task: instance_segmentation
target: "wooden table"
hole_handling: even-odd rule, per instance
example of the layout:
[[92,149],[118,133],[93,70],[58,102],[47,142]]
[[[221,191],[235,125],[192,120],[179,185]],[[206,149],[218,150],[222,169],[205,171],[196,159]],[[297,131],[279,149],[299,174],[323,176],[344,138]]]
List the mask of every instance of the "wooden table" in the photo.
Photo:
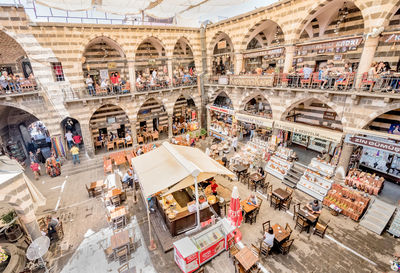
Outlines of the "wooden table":
[[258,257],[254,255],[252,251],[246,246],[244,246],[235,256],[235,258],[243,268],[247,271],[252,267],[258,262]]
[[281,188],[279,188],[275,190],[271,193],[282,201],[286,200],[290,195],[290,193],[289,193],[283,189]]
[[[272,226],[273,232],[274,230],[275,239],[279,244],[286,240],[290,235],[290,233],[283,228],[283,227],[278,224],[276,224]],[[280,231],[282,232],[279,232]]]
[[[255,191],[257,191],[257,187],[258,183],[259,183],[263,180],[263,176],[262,176],[258,173],[255,173],[251,174],[249,178],[251,178],[249,179],[255,183],[254,186],[255,184]],[[250,184],[250,181],[249,182]]]
[[119,166],[120,165],[124,164],[126,161],[125,153],[123,152],[116,152],[118,153],[114,153],[110,155],[110,158],[114,161],[115,165]]
[[311,224],[313,224],[318,220],[319,214],[314,214],[305,206],[299,210],[298,213],[308,220]]
[[239,164],[235,164],[237,165],[234,165],[235,172],[237,172],[238,178],[238,180],[240,180],[240,176],[243,172],[247,171],[248,167],[244,165]]
[[109,190],[107,193],[107,196],[105,197],[110,198],[115,197],[115,196],[123,194],[121,193],[123,192],[119,189],[111,189],[113,190]]
[[91,182],[89,189],[92,190],[94,190],[96,188],[105,186],[104,185],[104,184],[103,180],[97,180],[99,181]]
[[123,206],[119,206],[121,207],[117,207],[114,211],[110,213],[110,219],[113,220],[122,216],[125,216],[127,214],[126,211],[125,207]]
[[245,200],[243,200],[239,203],[241,204],[242,208],[245,212],[246,214],[251,212],[257,208],[259,207],[256,205],[251,205],[247,203],[249,201]]
[[111,236],[111,248],[115,251],[121,248],[122,247],[127,246],[128,250],[128,254],[130,254],[130,249],[129,245],[130,241],[129,238],[129,234],[128,230],[124,230],[122,231],[117,233]]

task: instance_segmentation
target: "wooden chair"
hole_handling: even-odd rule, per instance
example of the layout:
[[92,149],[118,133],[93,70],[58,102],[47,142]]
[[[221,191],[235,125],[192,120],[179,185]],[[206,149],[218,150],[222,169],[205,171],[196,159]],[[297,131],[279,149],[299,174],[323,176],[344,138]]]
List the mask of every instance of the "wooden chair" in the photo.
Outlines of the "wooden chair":
[[159,135],[158,131],[155,131],[153,134],[153,141],[155,141],[159,139]]
[[246,213],[245,217],[245,221],[246,223],[249,222],[251,224],[256,223],[256,219],[259,212],[259,207],[257,208],[250,213]]
[[300,205],[302,204],[298,203],[294,205],[293,206],[293,220],[295,220],[297,214],[300,209]]
[[107,151],[114,150],[114,143],[109,141],[108,143],[107,141]]
[[346,74],[344,79],[340,81],[336,81],[334,86],[335,90],[339,89],[340,85],[341,86],[345,87],[342,89],[345,90],[350,89],[354,82],[355,74],[355,72],[351,73],[348,73]]
[[291,239],[286,241],[282,244],[278,245],[279,250],[283,255],[287,255],[285,254],[289,253],[292,243],[293,245],[294,239]]
[[289,237],[288,237],[289,239],[292,232],[292,229],[288,223],[286,223],[285,230],[289,233]]
[[300,229],[300,233],[306,230],[307,231],[309,231],[310,226],[306,218],[299,214],[297,214],[295,229],[296,228],[298,227]]
[[301,86],[301,88],[303,88],[305,84],[308,88],[310,86],[312,78],[311,75],[310,75],[308,79],[303,78],[300,80]]
[[271,199],[273,190],[273,188],[272,184],[269,184],[266,189],[267,199],[267,200]]
[[94,190],[90,189],[89,188],[85,183],[85,186],[89,196],[90,197],[88,198],[93,197],[93,191]]
[[114,196],[112,197],[111,198],[111,203],[115,206],[120,206],[121,202],[120,196]]
[[126,220],[125,215],[123,215],[115,219],[113,219],[113,225],[114,229],[122,229],[124,228],[126,224]]
[[267,221],[262,224],[263,230],[263,236],[265,233],[266,232],[271,228],[270,221]]
[[95,144],[95,148],[100,148],[100,150],[103,146],[102,142],[101,141],[97,141],[96,139]]
[[271,247],[268,245],[262,240],[260,241],[259,252],[259,256],[263,256],[265,257],[269,256],[269,255],[271,251]]
[[137,140],[138,142],[138,144],[144,144],[144,138],[142,136],[138,136]]
[[291,200],[292,202],[292,196],[289,197],[285,200],[282,202],[281,203],[280,209],[284,209],[286,212],[286,210],[290,210]]
[[130,146],[129,145],[133,147],[133,142],[132,138],[126,142],[126,147]]
[[251,250],[253,254],[257,257],[259,257],[260,251],[260,250],[256,245],[252,244],[251,245],[250,250]]
[[234,243],[230,245],[229,252],[229,257],[234,257],[239,251],[239,250],[235,243]]
[[259,203],[257,203],[259,208],[260,208],[263,202],[263,199],[261,198],[262,197],[256,196],[257,198],[257,202]]
[[289,193],[290,195],[291,197],[294,191],[292,188],[288,187],[286,187],[285,191]]
[[369,86],[369,91],[371,91],[375,84],[375,81],[373,79],[369,79],[368,74],[368,72],[364,72],[362,76],[361,86],[359,87],[363,88],[365,86]]
[[114,259],[114,252],[112,248],[110,247],[106,248],[108,249],[104,249],[104,254],[105,252],[106,259],[108,263],[112,262]]
[[135,236],[133,236],[128,239],[130,239],[130,243],[129,244],[131,252],[134,251],[135,247]]
[[249,180],[249,173],[247,172],[243,172],[240,177],[242,183],[244,184],[248,184]]
[[279,198],[273,195],[271,195],[270,202],[270,207],[273,207],[276,211],[276,209],[280,209],[281,202]]
[[95,188],[94,188],[93,192],[93,196],[96,197],[102,195],[103,191],[103,188],[101,187],[97,187]]
[[118,268],[118,273],[124,272],[125,271],[129,269],[129,263],[127,263]]
[[120,265],[127,262],[128,260],[128,250],[127,246],[121,248],[116,251],[116,257],[119,261]]
[[320,220],[316,223],[315,228],[313,234],[320,236],[322,238],[324,238],[325,233],[328,227],[329,221],[325,224],[326,223],[324,223]]

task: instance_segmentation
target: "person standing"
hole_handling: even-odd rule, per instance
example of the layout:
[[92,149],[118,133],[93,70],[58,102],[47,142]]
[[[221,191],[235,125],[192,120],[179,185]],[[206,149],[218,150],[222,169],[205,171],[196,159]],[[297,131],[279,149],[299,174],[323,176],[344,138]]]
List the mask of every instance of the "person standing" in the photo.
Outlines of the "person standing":
[[29,153],[29,157],[31,164],[32,162],[37,163],[38,161],[36,155],[36,154],[31,151]]
[[76,144],[79,148],[82,141],[82,138],[79,134],[75,134],[73,137],[73,140],[75,144]]
[[235,152],[237,151],[238,139],[239,138],[235,135],[232,140],[232,146]]
[[43,154],[40,149],[39,147],[36,152],[36,157],[38,161],[39,165],[40,163],[43,164],[44,164],[46,160],[44,156],[43,155]]
[[76,163],[80,164],[79,153],[79,149],[77,145],[74,145],[70,150],[71,154],[72,154],[74,166]]
[[31,162],[30,167],[33,173],[34,173],[35,179],[36,180],[38,180],[40,175],[40,167],[38,163],[36,162]]
[[71,131],[68,131],[65,135],[65,137],[67,141],[68,147],[70,148],[74,145],[73,134],[72,135]]
[[88,74],[86,79],[86,83],[89,93],[89,95],[95,95],[95,90],[93,86],[93,80],[89,74]]

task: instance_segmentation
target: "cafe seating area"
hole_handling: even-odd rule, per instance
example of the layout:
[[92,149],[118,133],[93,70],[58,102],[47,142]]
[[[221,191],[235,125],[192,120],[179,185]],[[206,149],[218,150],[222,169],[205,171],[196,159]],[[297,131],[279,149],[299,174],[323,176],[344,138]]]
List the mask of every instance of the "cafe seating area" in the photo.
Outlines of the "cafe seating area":
[[140,130],[138,134],[137,135],[137,140],[138,144],[147,144],[151,142],[159,140],[168,136],[168,126],[166,125],[162,126],[160,126],[160,130],[152,130],[148,131]]

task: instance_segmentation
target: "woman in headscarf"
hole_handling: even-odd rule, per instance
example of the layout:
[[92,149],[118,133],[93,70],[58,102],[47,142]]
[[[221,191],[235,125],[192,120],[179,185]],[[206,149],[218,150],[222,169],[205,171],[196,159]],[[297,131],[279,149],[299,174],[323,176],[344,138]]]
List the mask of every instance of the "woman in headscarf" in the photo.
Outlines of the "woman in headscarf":
[[53,155],[47,159],[46,162],[45,166],[46,168],[46,173],[51,177],[55,177],[60,175],[61,173],[61,171],[60,164],[58,164],[56,159],[54,155]]

